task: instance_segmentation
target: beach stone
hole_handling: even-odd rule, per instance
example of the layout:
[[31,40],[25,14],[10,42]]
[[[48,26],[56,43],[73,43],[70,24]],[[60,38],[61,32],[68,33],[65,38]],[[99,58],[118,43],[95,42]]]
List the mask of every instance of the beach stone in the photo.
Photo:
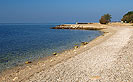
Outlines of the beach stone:
[[81,42],[82,45],[87,45],[89,43],[87,42]]
[[53,55],[57,55],[57,53],[53,53]]
[[30,61],[26,61],[25,64],[29,64],[33,62]]
[[18,77],[16,77],[12,80],[14,81],[18,79]]
[[73,47],[76,49],[79,47],[77,46]]
[[90,79],[93,80],[98,80],[102,78],[99,76],[91,76]]

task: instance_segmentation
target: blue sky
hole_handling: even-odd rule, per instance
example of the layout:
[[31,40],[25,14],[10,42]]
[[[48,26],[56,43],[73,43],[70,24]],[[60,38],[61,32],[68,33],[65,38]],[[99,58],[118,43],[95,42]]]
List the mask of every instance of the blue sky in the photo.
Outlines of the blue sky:
[[123,15],[129,11],[133,10],[133,0],[0,0],[0,23],[56,23],[75,22],[98,22],[101,16],[106,13],[110,13],[111,14],[113,18],[112,19],[113,21],[117,21],[121,19]]

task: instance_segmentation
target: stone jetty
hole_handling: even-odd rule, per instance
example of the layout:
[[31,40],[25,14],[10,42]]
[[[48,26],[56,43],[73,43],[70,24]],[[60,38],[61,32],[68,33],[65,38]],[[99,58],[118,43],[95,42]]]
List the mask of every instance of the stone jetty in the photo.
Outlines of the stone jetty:
[[50,28],[53,29],[74,29],[87,30],[100,30],[105,29],[105,25],[101,25],[97,23],[89,23],[87,24],[68,24],[58,25],[55,27]]

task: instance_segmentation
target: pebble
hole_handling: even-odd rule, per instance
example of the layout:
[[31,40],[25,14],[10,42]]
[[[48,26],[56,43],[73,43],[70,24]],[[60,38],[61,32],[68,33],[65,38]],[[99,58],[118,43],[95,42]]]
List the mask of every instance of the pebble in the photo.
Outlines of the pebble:
[[12,80],[14,81],[18,79],[18,77],[16,77]]

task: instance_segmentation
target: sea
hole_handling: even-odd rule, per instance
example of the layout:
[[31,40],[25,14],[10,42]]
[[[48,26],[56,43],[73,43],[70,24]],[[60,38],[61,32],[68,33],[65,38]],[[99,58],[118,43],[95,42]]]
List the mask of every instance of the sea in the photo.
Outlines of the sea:
[[59,53],[65,50],[71,49],[72,48],[76,45],[80,45],[82,41],[83,42],[88,42],[94,39],[102,34],[100,31],[88,30],[77,30],[59,29],[49,29],[52,27],[56,27],[54,26],[59,25],[63,23],[58,23],[32,24],[22,24],[16,23],[18,24],[13,24],[3,23],[5,24],[0,24],[0,72],[1,72],[7,69],[24,64],[25,61],[34,61],[38,59],[50,56],[55,52]]

